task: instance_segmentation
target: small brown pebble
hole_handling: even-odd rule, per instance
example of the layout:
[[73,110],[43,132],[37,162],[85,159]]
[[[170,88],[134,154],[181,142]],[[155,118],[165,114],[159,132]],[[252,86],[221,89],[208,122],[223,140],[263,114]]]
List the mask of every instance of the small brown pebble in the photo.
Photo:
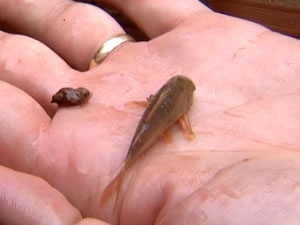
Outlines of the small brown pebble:
[[67,87],[66,88],[62,88],[56,93],[52,96],[51,104],[52,103],[56,103],[60,106],[75,106],[80,105],[85,102],[86,102],[89,96],[90,96],[90,92],[88,89],[81,87],[77,88],[73,88]]

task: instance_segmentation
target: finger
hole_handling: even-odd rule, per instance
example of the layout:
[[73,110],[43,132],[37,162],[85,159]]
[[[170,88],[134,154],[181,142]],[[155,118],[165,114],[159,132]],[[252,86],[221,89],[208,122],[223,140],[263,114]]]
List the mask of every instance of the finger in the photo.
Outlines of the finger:
[[[62,126],[61,131],[59,135],[55,130],[55,128],[50,129],[50,125],[53,125],[52,127],[56,127],[62,123],[51,120],[40,106],[40,105],[24,92],[4,82],[0,82],[0,164],[16,170],[36,175],[44,178],[46,180],[53,186],[60,190],[78,208],[80,207],[81,213],[84,208],[86,214],[89,213],[89,205],[91,203],[88,198],[88,189],[85,185],[77,186],[73,183],[78,188],[69,190],[69,186],[71,182],[74,182],[76,175],[78,175],[81,185],[84,180],[88,178],[79,176],[78,174],[74,175],[75,173],[74,171],[79,172],[75,162],[70,162],[68,158],[71,152],[74,154],[72,157],[76,157],[75,155],[78,154],[77,149],[66,142],[77,143],[73,141],[71,129],[80,130],[78,127],[79,125],[73,122],[79,120],[71,116],[68,117],[73,123],[68,122],[65,116],[63,116],[63,122],[67,124],[65,126],[71,125],[66,129]],[[80,197],[76,193],[81,191],[81,189],[87,189],[84,196]],[[70,169],[74,163],[74,169]],[[52,136],[52,139],[47,138],[48,136]],[[63,138],[66,136],[67,141]],[[66,182],[66,175],[68,178]],[[8,98],[4,96],[9,96]],[[87,153],[81,152],[83,154]],[[80,155],[82,160],[82,155]]]
[[179,0],[175,1],[171,0],[162,1],[158,0],[144,0],[142,1],[128,0],[124,2],[123,0],[105,0],[102,2],[113,4],[120,10],[130,18],[150,37],[155,37],[169,31],[173,29],[187,17],[200,11],[208,11],[208,8],[201,4],[199,0]]
[[11,170],[0,165],[0,218],[1,224],[21,224],[25,225],[46,224],[64,224],[69,225],[77,223],[81,218],[79,211],[69,203],[67,199],[59,192],[43,180],[39,178],[29,175]]
[[27,224],[31,225],[40,224],[50,225],[54,224],[71,225],[75,224],[80,225],[108,225],[108,223],[92,218],[88,218],[82,219],[78,210],[72,205],[68,201],[63,195],[43,180],[37,177],[22,173],[0,166],[0,218],[1,224],[21,224],[25,225]]
[[[99,207],[98,200],[103,188],[103,183],[107,182],[107,171],[116,171],[111,168],[119,168],[124,156],[120,152],[120,148],[123,138],[116,140],[113,134],[119,133],[127,139],[131,135],[127,133],[127,128],[131,122],[128,115],[110,108],[96,107],[93,103],[81,108],[63,109],[51,120],[37,102],[20,90],[4,82],[0,82],[0,164],[14,169],[20,171],[40,176],[61,192],[85,215],[101,216],[112,220],[112,215],[106,214],[108,210],[99,212]],[[119,117],[119,121],[115,121],[112,127],[111,120],[112,117],[116,118]]]
[[60,58],[48,48],[36,40],[23,36],[7,34],[3,32],[0,32],[0,39],[1,43],[0,48],[0,52],[6,52],[6,54],[0,54],[0,79],[20,88],[25,91],[44,107],[44,108],[49,114],[53,114],[55,107],[54,105],[50,103],[51,97],[58,89],[65,85],[71,84],[71,77],[79,72],[73,70]]
[[0,138],[0,153],[1,157],[0,164],[23,171],[30,171],[35,163],[38,156],[39,136],[50,126],[50,119],[40,105],[22,91],[4,82],[0,82]]
[[77,225],[109,225],[109,224],[99,220],[91,218],[86,218],[81,220],[77,223],[75,224]]
[[54,1],[41,0],[29,3],[26,1],[11,0],[11,1],[0,0],[1,15],[2,21],[8,27],[15,30],[16,32],[26,34],[40,40],[51,48],[63,58],[73,67],[77,69],[84,70],[88,68],[89,63],[99,46],[104,43],[107,39],[124,32],[117,22],[100,9],[89,4],[81,3],[65,0],[52,0]]

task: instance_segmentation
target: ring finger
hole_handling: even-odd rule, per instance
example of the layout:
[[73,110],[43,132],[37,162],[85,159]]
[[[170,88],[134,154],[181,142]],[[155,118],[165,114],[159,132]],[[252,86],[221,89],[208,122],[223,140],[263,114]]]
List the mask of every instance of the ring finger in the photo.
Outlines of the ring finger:
[[47,45],[63,58],[71,67],[80,70],[84,70],[88,68],[89,63],[95,52],[95,46],[100,46],[108,39],[124,32],[120,25],[105,12],[99,8],[88,4],[65,0],[55,0],[49,1],[45,0],[27,1],[10,0],[12,1],[0,0],[1,16],[1,23],[13,31],[30,36],[39,40]]

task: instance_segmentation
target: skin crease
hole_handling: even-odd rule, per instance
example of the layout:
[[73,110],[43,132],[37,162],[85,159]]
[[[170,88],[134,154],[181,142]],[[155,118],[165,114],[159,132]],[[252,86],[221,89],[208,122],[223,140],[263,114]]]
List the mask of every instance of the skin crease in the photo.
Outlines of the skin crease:
[[[138,24],[147,34],[152,41],[137,43],[126,43],[110,54],[103,63],[91,71],[83,72],[97,48],[107,39],[123,31],[108,15],[95,7],[85,4],[62,0],[34,0],[28,1],[0,0],[1,26],[9,27],[22,35],[0,32],[0,51],[7,54],[0,54],[0,165],[0,224],[54,224],[108,224],[204,224],[247,224],[299,224],[300,206],[299,177],[300,157],[300,41],[270,31],[256,24],[214,13],[195,0],[164,1],[156,0],[132,1],[108,0]],[[129,101],[140,101],[152,94],[171,76],[176,74],[189,74],[196,86],[194,105],[188,114],[197,139],[190,143],[185,140],[177,125],[172,128],[174,139],[172,144],[168,145],[158,142],[126,172],[120,191],[120,199],[115,206],[114,197],[110,198],[105,205],[100,205],[103,191],[123,167],[130,141],[143,110],[139,108],[128,106]],[[50,101],[53,94],[62,87],[87,87],[93,94],[86,106],[58,109]]]

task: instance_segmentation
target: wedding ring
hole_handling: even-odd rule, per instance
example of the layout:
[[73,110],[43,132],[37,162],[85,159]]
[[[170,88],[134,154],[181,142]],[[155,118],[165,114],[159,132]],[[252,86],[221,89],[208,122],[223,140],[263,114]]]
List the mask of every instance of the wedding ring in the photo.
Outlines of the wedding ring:
[[102,62],[107,56],[110,53],[116,48],[122,44],[129,41],[134,41],[134,40],[130,35],[126,34],[121,34],[116,36],[115,36],[104,42],[102,46],[98,49],[90,63],[89,68],[90,69],[96,66]]

